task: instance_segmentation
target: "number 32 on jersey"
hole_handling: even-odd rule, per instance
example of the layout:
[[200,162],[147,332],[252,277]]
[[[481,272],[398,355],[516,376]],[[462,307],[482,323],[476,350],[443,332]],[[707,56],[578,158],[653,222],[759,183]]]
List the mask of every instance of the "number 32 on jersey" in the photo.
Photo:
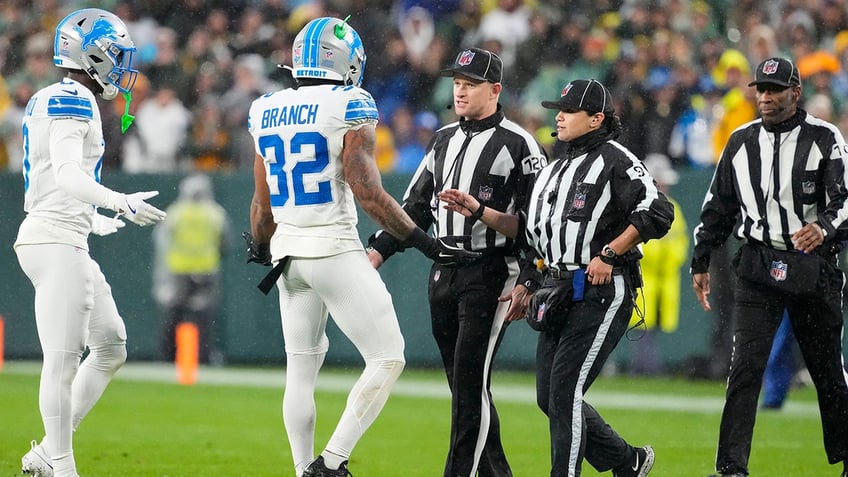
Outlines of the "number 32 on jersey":
[[[284,207],[293,196],[293,206],[316,205],[333,201],[332,184],[331,180],[315,181],[309,177],[313,174],[319,174],[329,165],[329,157],[327,140],[322,134],[314,132],[297,132],[288,144],[278,135],[268,135],[259,137],[258,142],[260,153],[269,165],[270,176],[268,179],[271,192],[270,199],[272,207]],[[286,161],[296,162],[287,173]]]

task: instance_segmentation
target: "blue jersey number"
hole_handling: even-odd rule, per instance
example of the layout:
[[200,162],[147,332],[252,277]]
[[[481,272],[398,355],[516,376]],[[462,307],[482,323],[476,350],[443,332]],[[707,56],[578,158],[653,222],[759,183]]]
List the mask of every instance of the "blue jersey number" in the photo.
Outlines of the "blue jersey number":
[[291,170],[290,179],[284,168],[286,157],[286,146],[284,140],[277,135],[260,136],[258,143],[262,156],[267,159],[269,150],[273,151],[274,160],[269,165],[271,177],[271,181],[276,180],[278,193],[271,193],[270,198],[272,207],[284,206],[289,200],[289,180],[291,180],[295,206],[323,204],[332,201],[331,181],[316,182],[317,190],[307,191],[304,185],[304,175],[319,173],[326,168],[329,163],[328,147],[326,138],[317,132],[299,132],[291,139],[289,153],[294,154],[300,154],[304,146],[312,146],[314,150],[314,156],[311,160],[299,161]]

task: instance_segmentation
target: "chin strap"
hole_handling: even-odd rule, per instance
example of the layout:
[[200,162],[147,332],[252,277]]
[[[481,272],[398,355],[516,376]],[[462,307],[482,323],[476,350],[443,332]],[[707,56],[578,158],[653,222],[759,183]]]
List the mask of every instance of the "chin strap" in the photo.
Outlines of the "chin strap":
[[132,100],[131,93],[127,92],[122,94],[125,100],[125,110],[121,118],[121,130],[123,135],[127,131],[133,122],[135,118],[133,115],[129,114],[130,104]]

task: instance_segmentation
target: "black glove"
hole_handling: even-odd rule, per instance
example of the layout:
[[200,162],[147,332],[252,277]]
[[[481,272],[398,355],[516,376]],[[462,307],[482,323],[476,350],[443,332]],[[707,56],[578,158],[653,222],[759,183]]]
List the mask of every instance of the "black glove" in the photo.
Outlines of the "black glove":
[[244,232],[242,236],[246,242],[248,247],[247,251],[248,257],[247,263],[257,263],[264,266],[272,266],[270,247],[270,243],[257,244],[250,232]]
[[457,245],[461,240],[455,239],[449,243],[444,239],[436,239],[430,236],[420,228],[416,228],[404,242],[405,245],[411,246],[421,251],[424,255],[433,260],[438,264],[445,266],[454,266],[467,264],[477,259],[483,255],[479,252],[469,251]]

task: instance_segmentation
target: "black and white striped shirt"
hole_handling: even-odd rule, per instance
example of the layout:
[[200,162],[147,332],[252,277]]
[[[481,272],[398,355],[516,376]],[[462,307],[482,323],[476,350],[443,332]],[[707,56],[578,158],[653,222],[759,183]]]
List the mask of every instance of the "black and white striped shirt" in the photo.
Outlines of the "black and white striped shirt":
[[799,110],[792,118],[772,127],[765,126],[759,118],[740,127],[732,134],[723,152],[702,207],[700,224],[694,230],[695,245],[692,262],[692,273],[708,271],[710,250],[721,245],[734,230],[738,238],[781,250],[793,250],[791,236],[807,223],[818,222],[826,232],[828,241],[837,239],[836,229],[848,218],[848,196],[845,160],[848,150],[841,133],[834,125]]
[[[485,119],[468,121],[464,120],[446,125],[434,134],[426,153],[405,194],[403,207],[421,229],[428,230],[432,224],[437,237],[465,236],[471,239],[463,243],[466,249],[483,252],[511,251],[515,244],[514,240],[487,226],[481,221],[468,218],[440,206],[436,195],[444,189],[453,188],[465,191],[477,198],[481,204],[508,214],[516,214],[525,207],[527,195],[532,184],[534,175],[547,163],[546,153],[531,134],[505,117],[500,107],[496,114]],[[385,241],[392,240],[388,234],[379,233],[372,245],[384,254],[392,247],[386,247]]]
[[[527,212],[526,232],[528,241],[545,261],[547,265],[569,269],[587,266],[605,245],[622,233],[629,224],[634,224],[643,241],[664,236],[673,221],[674,209],[670,201],[657,189],[652,177],[639,159],[621,144],[611,139],[608,132],[600,130],[581,137],[571,143],[569,151],[542,170],[536,179]],[[633,250],[622,256],[622,263],[642,258],[640,252]]]

